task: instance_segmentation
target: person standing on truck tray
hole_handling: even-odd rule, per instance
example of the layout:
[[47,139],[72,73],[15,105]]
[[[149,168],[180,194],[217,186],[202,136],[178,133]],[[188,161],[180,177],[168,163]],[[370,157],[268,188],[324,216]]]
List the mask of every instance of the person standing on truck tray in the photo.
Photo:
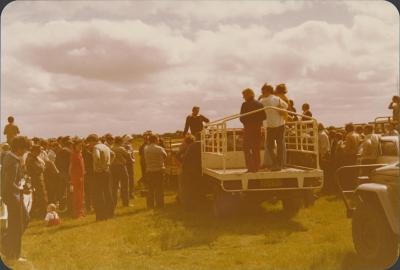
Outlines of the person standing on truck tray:
[[144,155],[146,163],[146,178],[148,190],[147,197],[147,208],[151,209],[156,208],[164,208],[164,191],[163,184],[164,176],[165,162],[167,155],[165,149],[158,145],[158,137],[155,135],[149,135],[149,143],[144,149]]
[[[243,149],[245,157],[245,161],[247,169],[247,172],[258,172],[260,165],[260,152],[261,130],[262,123],[266,119],[266,115],[264,109],[255,113],[240,117],[240,120],[243,124],[244,128]],[[249,88],[242,90],[243,99],[244,97],[245,102],[243,102],[241,107],[240,114],[243,114],[258,110],[263,108],[263,104],[255,100],[253,90]]]
[[184,137],[187,133],[190,128],[190,130],[191,134],[195,136],[196,140],[200,140],[201,131],[203,130],[203,123],[209,123],[210,121],[209,119],[199,113],[200,109],[197,105],[192,108],[192,114],[188,116],[187,116],[184,129],[183,135]]
[[304,103],[302,106],[302,112],[303,110],[302,114],[303,116],[301,118],[302,121],[311,120],[312,115],[313,116],[310,110],[310,105],[308,103]]
[[392,102],[390,103],[388,108],[392,110],[392,118],[393,122],[397,125],[397,129],[399,132],[400,114],[400,96],[393,96],[392,98]]
[[[274,171],[278,171],[282,169],[284,165],[284,147],[283,145],[284,141],[285,117],[288,115],[284,112],[282,112],[272,109],[266,109],[266,117],[267,136],[266,140],[267,150],[270,157],[272,161],[272,165],[265,167]],[[260,100],[264,107],[274,107],[278,108],[287,109],[288,105],[279,97],[273,94],[273,87],[269,85],[265,84],[262,88],[263,93],[264,97]],[[274,151],[275,148],[275,141],[277,145],[277,156]]]
[[14,124],[14,118],[13,116],[9,116],[8,119],[8,124],[5,126],[3,134],[6,135],[7,139],[7,143],[9,143],[10,145],[11,140],[15,137],[20,133],[18,126]]
[[[287,110],[292,112],[295,113],[297,112],[294,106],[294,101],[290,99],[289,101]],[[291,121],[298,121],[298,118],[296,114],[292,114],[294,115],[289,115]]]

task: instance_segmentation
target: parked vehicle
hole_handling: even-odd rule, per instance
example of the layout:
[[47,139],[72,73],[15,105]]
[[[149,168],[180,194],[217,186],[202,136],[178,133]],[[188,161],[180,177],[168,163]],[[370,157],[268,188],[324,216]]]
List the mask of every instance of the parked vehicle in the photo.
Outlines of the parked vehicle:
[[[341,191],[343,200],[347,209],[347,216],[352,219],[352,233],[355,249],[361,258],[369,262],[371,266],[376,266],[380,268],[388,268],[394,264],[398,257],[398,251],[400,235],[400,199],[399,195],[400,182],[399,147],[399,140],[397,136],[380,137],[381,156],[378,157],[377,164],[348,166],[341,167],[336,172],[337,183]],[[343,190],[339,175],[346,170],[355,170],[358,172],[357,185],[354,190]],[[369,171],[366,176],[366,171]]]
[[[236,114],[207,124],[201,135],[201,166],[202,178],[213,198],[213,209],[216,216],[229,216],[239,209],[239,205],[245,202],[259,203],[263,201],[282,202],[284,212],[289,217],[296,215],[303,205],[311,205],[314,198],[313,193],[323,186],[323,172],[320,168],[318,154],[318,122],[314,119],[303,121],[288,122],[285,126],[285,147],[287,158],[287,165],[280,171],[271,171],[261,170],[257,172],[247,172],[242,147],[242,139],[243,133],[241,128],[228,128],[227,125],[243,115]],[[264,157],[264,149],[260,150],[260,155]],[[264,139],[259,145],[264,145]],[[273,109],[282,110],[274,107],[269,107]],[[254,111],[247,114],[258,112]]]

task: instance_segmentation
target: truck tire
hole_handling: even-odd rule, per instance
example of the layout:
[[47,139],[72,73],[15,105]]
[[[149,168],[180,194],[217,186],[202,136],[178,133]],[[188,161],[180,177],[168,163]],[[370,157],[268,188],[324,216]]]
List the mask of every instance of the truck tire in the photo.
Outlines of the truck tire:
[[368,203],[362,202],[357,207],[354,212],[352,220],[352,233],[354,246],[358,254],[365,260],[376,266],[388,268],[395,263],[398,255],[398,241],[396,236],[392,231],[383,212],[380,207],[380,206],[375,203]]
[[226,192],[219,188],[214,192],[214,194],[213,213],[215,217],[221,218],[228,217],[232,216],[238,209],[239,207],[240,199],[239,195]]
[[292,218],[297,215],[303,204],[303,199],[300,192],[291,192],[286,194],[281,198],[283,207],[283,212],[285,217],[288,218]]

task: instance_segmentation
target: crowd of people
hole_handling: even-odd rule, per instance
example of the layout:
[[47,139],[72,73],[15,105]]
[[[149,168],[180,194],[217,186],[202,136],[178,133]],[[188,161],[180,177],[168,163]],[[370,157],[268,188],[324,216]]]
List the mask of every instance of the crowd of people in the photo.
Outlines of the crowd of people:
[[[24,136],[19,136],[19,130],[14,122],[14,118],[8,117],[9,124],[5,127],[4,132],[7,137],[7,143],[3,144],[0,158],[1,170],[1,200],[7,205],[8,215],[8,226],[2,238],[2,252],[7,258],[21,259],[21,236],[30,218],[43,219],[48,226],[58,225],[60,221],[59,212],[74,218],[79,218],[94,211],[97,221],[106,220],[112,218],[119,198],[123,207],[133,207],[132,201],[134,197],[134,169],[135,159],[132,147],[132,138],[128,136],[114,136],[107,134],[101,137],[95,134],[91,134],[85,139],[67,136],[50,139],[33,138],[29,139]],[[162,173],[167,155],[157,135],[145,133],[143,145],[140,152],[143,175],[143,181],[147,188],[147,208],[162,208],[164,204],[163,178]]]
[[[8,208],[8,228],[2,238],[3,254],[11,258],[21,258],[21,237],[30,217],[44,219],[47,225],[58,225],[60,221],[57,211],[68,212],[73,218],[79,218],[94,210],[97,221],[112,219],[119,197],[124,207],[130,207],[134,196],[134,158],[131,136],[114,136],[107,134],[101,137],[93,133],[86,138],[65,136],[52,139],[29,138],[19,135],[20,131],[13,117],[9,117],[4,132],[7,138],[7,143],[3,145],[0,159],[1,169],[1,198]],[[293,100],[288,99],[286,84],[280,84],[274,87],[265,83],[261,89],[261,96],[256,101],[254,90],[247,88],[242,93],[245,101],[242,105],[240,120],[243,124],[243,149],[248,173],[263,170],[280,171],[286,166],[285,142],[284,135],[287,122],[312,119],[310,105],[306,103],[302,105],[302,113],[297,115]],[[379,154],[379,136],[375,134],[373,125],[355,126],[349,122],[344,129],[332,127],[326,128],[319,122],[318,132],[320,163],[326,174],[326,188],[334,188],[332,173],[337,168],[344,165],[354,165],[359,161],[363,164],[374,163]],[[147,208],[164,208],[163,174],[167,157],[161,138],[151,133],[145,133],[143,143],[139,149],[140,163],[143,176],[141,180],[147,188]],[[177,156],[182,164],[183,181],[179,185],[196,189],[196,184],[184,182],[201,173],[200,136],[204,123],[208,123],[209,119],[199,113],[200,108],[196,106],[192,110],[192,114],[187,117],[183,133],[185,137]],[[398,135],[400,116],[400,98],[396,95],[388,107],[393,111],[392,119],[383,135]],[[262,124],[266,127],[265,155],[262,163],[260,156],[260,145]],[[33,195],[31,207],[22,203],[24,193]],[[186,200],[183,194],[179,194],[181,200]]]

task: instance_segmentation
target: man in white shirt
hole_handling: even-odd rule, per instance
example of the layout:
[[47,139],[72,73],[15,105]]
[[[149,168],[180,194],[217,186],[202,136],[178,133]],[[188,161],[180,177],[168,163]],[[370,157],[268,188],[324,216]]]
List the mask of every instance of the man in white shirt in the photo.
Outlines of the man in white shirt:
[[[276,171],[281,170],[284,165],[284,136],[285,120],[285,116],[281,111],[275,110],[271,108],[267,108],[266,110],[267,120],[266,118],[267,136],[266,141],[268,154],[269,154],[272,160],[272,165],[271,170]],[[274,107],[283,109],[287,109],[288,105],[282,99],[277,96],[273,95],[273,87],[269,85],[265,84],[262,88],[263,97],[259,101],[266,107]],[[274,152],[275,145],[275,141],[277,145],[277,156]]]
[[365,138],[360,147],[359,152],[362,164],[372,164],[376,163],[376,161],[380,153],[379,144],[379,135],[373,133],[373,127],[370,125],[365,125],[364,130]]
[[158,208],[164,208],[164,195],[163,182],[165,165],[165,161],[167,157],[167,152],[160,146],[156,144],[159,142],[157,135],[150,135],[149,140],[149,145],[144,147],[144,156],[146,164],[146,179],[148,187],[147,200],[147,207],[151,209],[155,207]]
[[110,165],[114,158],[114,154],[108,146],[104,144],[99,141],[99,137],[95,134],[88,135],[87,141],[88,145],[93,149],[92,153],[93,157],[93,177],[94,181],[93,186],[93,195],[96,217],[96,221],[106,220],[112,217],[114,213],[114,205],[112,197],[111,186],[111,182]]
[[329,160],[330,149],[330,145],[329,136],[328,136],[322,123],[319,123],[318,126],[318,132],[319,150],[319,154],[320,160],[324,160],[325,161]]

